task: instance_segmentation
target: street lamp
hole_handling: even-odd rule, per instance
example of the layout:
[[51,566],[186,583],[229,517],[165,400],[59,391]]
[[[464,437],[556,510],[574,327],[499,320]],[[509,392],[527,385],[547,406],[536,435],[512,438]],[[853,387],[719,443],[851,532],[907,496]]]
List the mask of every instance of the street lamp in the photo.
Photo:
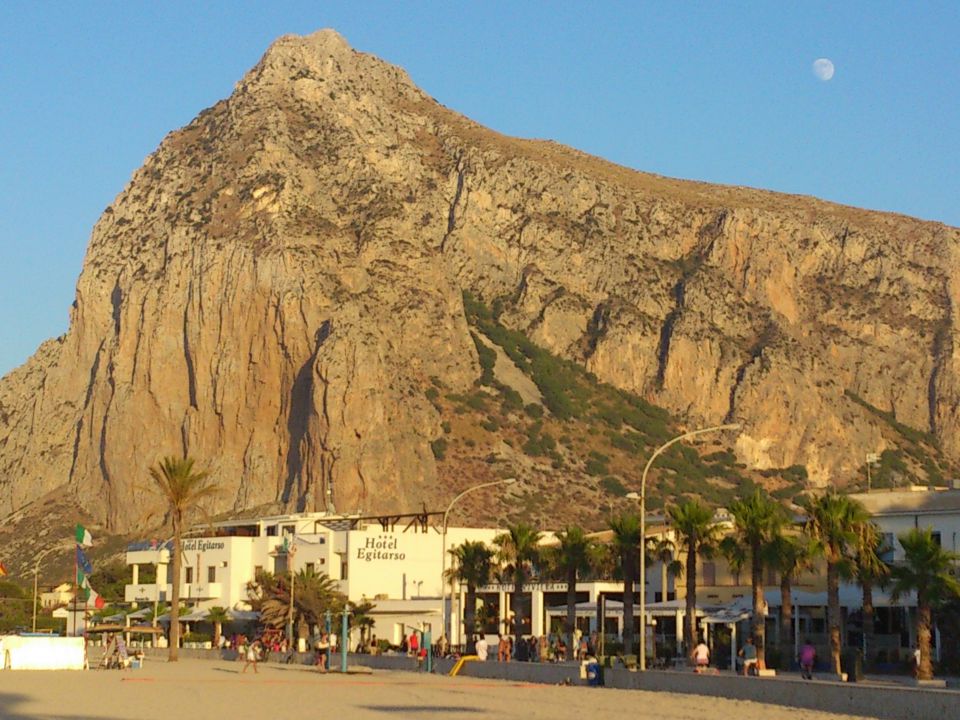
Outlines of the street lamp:
[[[452,499],[444,513],[442,524],[442,535],[441,594],[441,629],[447,634],[448,642],[452,640],[452,621],[448,632],[447,626],[446,607],[447,598],[445,573],[446,567],[446,540],[448,516],[454,505],[467,494],[488,487],[513,484],[517,482],[516,478],[506,478],[506,479],[479,484],[465,490]],[[452,584],[451,582],[450,603],[452,613]]]
[[640,533],[641,537],[640,560],[640,608],[641,622],[639,664],[639,670],[646,671],[646,570],[645,551],[646,529],[646,498],[645,489],[647,475],[655,459],[672,445],[683,440],[706,433],[740,429],[741,424],[725,424],[696,430],[688,432],[673,438],[656,449],[646,464],[641,479],[641,490],[638,496],[636,492],[628,493],[626,497],[632,499],[640,499]]

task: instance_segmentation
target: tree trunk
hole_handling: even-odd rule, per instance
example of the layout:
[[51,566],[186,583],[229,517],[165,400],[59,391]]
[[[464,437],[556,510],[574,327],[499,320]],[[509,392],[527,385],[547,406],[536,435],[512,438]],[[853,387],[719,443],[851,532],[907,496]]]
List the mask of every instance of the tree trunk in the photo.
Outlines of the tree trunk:
[[633,625],[634,615],[633,598],[634,572],[636,564],[633,551],[626,551],[622,559],[622,571],[624,579],[623,606],[623,639],[625,656],[633,654]]
[[576,567],[570,567],[567,572],[567,596],[566,601],[567,605],[566,630],[568,648],[573,648],[575,624],[576,624],[576,584],[577,574]]
[[870,653],[873,649],[874,621],[873,586],[873,581],[870,579],[865,579],[861,581],[862,595],[862,624],[865,646]]
[[692,659],[696,644],[697,629],[696,608],[696,567],[697,563],[696,540],[692,538],[687,552],[686,565],[686,615],[684,625],[684,637],[685,649],[687,657]]
[[219,644],[222,630],[220,622],[215,622],[214,625],[213,649],[219,649]]
[[465,596],[464,623],[466,635],[465,654],[470,655],[475,654],[476,614],[476,587],[468,583]]
[[828,612],[828,623],[831,657],[832,672],[838,676],[841,672],[840,656],[841,650],[840,605],[839,594],[839,571],[836,563],[828,561],[827,566]]
[[171,568],[171,598],[170,621],[170,642],[168,656],[168,662],[178,662],[179,637],[180,639],[179,614],[181,555],[181,519],[177,513],[173,513],[173,542]]
[[762,573],[763,567],[760,546],[756,544],[751,550],[752,613],[751,622],[751,631],[756,649],[759,668],[765,668],[765,609],[763,577]]
[[780,644],[791,646],[794,644],[793,630],[793,611],[791,594],[792,590],[792,583],[788,572],[781,575],[780,587],[781,599],[781,627]]
[[932,618],[930,604],[918,592],[917,627],[917,646],[920,651],[920,660],[917,677],[920,680],[929,680],[933,678],[933,673],[931,652]]

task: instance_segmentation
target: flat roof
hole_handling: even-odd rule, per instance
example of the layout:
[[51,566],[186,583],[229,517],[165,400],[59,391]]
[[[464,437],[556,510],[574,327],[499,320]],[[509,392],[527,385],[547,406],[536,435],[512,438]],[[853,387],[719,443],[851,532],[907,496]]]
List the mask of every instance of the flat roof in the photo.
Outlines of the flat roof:
[[903,515],[960,513],[960,490],[943,488],[943,489],[914,488],[851,494],[850,497],[862,503],[868,512],[874,515]]

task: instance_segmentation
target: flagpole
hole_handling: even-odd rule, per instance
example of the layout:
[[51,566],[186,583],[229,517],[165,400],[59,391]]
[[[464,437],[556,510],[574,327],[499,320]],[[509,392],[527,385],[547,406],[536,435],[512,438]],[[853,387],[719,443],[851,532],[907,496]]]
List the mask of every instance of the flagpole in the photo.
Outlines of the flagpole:
[[74,626],[74,636],[78,636],[77,613],[77,608],[78,604],[80,587],[78,577],[79,579],[79,545],[75,543],[74,554],[74,565],[75,567],[73,580],[75,589],[73,602],[72,615]]

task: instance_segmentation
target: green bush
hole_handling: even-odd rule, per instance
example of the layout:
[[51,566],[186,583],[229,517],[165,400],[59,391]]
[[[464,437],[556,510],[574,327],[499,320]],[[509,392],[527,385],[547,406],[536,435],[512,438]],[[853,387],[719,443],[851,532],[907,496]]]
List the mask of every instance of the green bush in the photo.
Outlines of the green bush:
[[539,419],[543,417],[543,407],[540,405],[535,403],[531,403],[524,406],[524,410],[526,414],[530,417],[534,419]]
[[494,368],[496,360],[496,352],[480,340],[476,334],[471,333],[478,355],[479,363],[481,367],[481,373],[480,382],[484,385],[492,385],[494,382]]
[[487,410],[487,397],[485,393],[480,392],[476,392],[466,398],[465,403],[471,409],[483,412]]
[[627,488],[623,485],[621,481],[615,477],[611,476],[606,476],[600,482],[600,487],[608,494],[618,497],[623,497],[628,494]]
[[610,471],[606,462],[593,457],[591,457],[586,460],[585,469],[586,473],[593,476],[598,476],[607,474]]
[[431,442],[430,444],[434,457],[438,460],[444,460],[448,445],[447,440],[442,437]]

